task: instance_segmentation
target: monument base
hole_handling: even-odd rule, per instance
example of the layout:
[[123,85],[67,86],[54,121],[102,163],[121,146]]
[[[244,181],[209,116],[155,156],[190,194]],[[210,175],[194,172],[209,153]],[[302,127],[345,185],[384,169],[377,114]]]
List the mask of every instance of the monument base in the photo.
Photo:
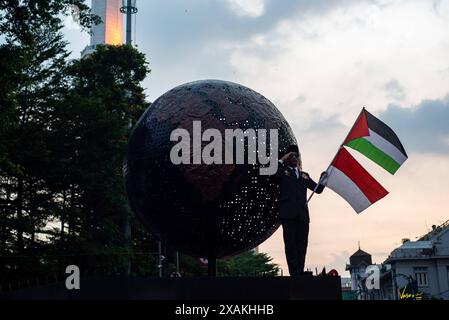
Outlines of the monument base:
[[81,290],[67,290],[64,283],[60,283],[36,288],[31,288],[3,294],[3,299],[50,300],[108,300],[112,299],[141,300],[205,300],[209,301],[228,300],[272,300],[276,301],[285,300],[342,300],[340,277],[328,276],[313,277],[308,275],[300,277],[285,277],[263,278],[259,277],[211,278],[103,278],[81,279]]

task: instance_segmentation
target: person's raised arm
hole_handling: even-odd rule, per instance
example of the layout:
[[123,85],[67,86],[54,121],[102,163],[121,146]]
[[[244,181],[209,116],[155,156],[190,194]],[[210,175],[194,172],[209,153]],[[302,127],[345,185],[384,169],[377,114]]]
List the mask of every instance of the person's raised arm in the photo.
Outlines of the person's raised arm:
[[293,152],[291,152],[284,155],[281,159],[277,160],[279,161],[278,169],[276,173],[275,174],[276,177],[280,177],[283,173],[285,169],[285,168],[288,164],[289,161],[293,155]]

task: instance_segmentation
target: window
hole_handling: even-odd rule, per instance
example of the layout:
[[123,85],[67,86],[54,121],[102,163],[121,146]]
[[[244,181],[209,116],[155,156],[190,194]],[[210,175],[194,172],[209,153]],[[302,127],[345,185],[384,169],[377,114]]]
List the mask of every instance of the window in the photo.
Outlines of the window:
[[419,287],[424,287],[428,286],[428,274],[427,267],[415,267],[414,270],[415,278]]

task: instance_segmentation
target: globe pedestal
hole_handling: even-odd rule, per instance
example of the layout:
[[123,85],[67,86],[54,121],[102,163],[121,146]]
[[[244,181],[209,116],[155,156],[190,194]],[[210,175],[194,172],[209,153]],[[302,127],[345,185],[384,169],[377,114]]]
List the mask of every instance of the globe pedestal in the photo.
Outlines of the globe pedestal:
[[217,260],[213,257],[208,259],[208,273],[209,277],[215,277],[217,273]]

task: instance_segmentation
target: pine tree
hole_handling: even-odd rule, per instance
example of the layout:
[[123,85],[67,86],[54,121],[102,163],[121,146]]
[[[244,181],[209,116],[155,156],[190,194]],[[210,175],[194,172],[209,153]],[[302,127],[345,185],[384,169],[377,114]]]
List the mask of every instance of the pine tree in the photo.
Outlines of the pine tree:
[[[45,228],[51,220],[54,209],[54,196],[47,187],[45,172],[51,165],[48,161],[48,151],[47,140],[54,107],[60,103],[65,91],[64,80],[65,76],[63,71],[66,67],[68,54],[61,32],[62,24],[61,15],[69,14],[75,4],[80,10],[80,22],[86,28],[93,22],[98,22],[98,18],[91,15],[87,6],[80,0],[45,1],[33,0],[26,1],[2,0],[0,4],[0,32],[2,36],[2,42],[0,46],[0,65],[2,69],[0,80],[2,91],[0,95],[0,223],[0,253],[2,278],[22,278],[28,275],[37,275],[40,271],[38,255],[47,244],[45,240]],[[15,273],[10,275],[6,270]]]
[[[74,61],[68,68],[66,73],[69,78],[69,89],[63,102],[55,109],[52,127],[53,134],[50,140],[54,161],[62,161],[65,165],[54,168],[54,190],[63,189],[64,207],[59,218],[61,222],[58,236],[54,240],[62,245],[65,252],[81,253],[86,257],[75,262],[87,268],[94,264],[105,268],[116,266],[114,273],[124,273],[122,267],[132,254],[133,247],[124,241],[121,229],[124,219],[128,219],[127,197],[123,186],[122,168],[126,143],[130,125],[138,119],[148,105],[145,100],[144,90],[140,84],[149,71],[144,55],[130,46],[99,46],[94,54],[85,59]],[[71,240],[67,242],[65,223]]]

